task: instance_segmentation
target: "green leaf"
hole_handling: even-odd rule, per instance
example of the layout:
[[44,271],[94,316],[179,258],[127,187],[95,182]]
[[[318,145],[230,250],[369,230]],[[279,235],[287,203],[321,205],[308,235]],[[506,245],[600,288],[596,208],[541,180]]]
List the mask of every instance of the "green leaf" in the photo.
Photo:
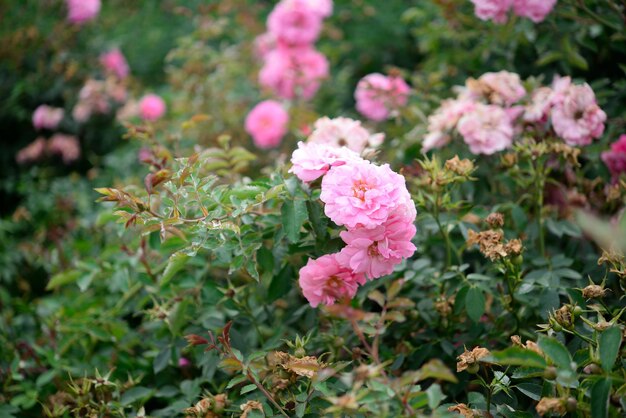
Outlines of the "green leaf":
[[428,399],[428,404],[431,409],[435,409],[441,402],[441,401],[447,397],[444,395],[439,384],[433,383],[426,391]]
[[302,200],[288,200],[283,203],[281,210],[283,226],[284,229],[289,242],[294,243],[298,241],[301,229],[308,216],[306,202]]
[[457,383],[458,381],[456,377],[444,363],[439,359],[435,358],[430,360],[419,369],[415,381],[422,381],[428,379],[432,379],[441,380],[454,383]]
[[519,366],[537,368],[545,368],[547,365],[545,359],[540,355],[534,351],[518,347],[511,347],[501,351],[493,352],[488,356],[481,359],[483,361],[505,366]]
[[268,292],[268,298],[270,302],[272,302],[287,294],[292,287],[295,283],[292,279],[294,274],[293,267],[288,264],[275,276],[273,278],[269,287]]
[[46,290],[51,290],[61,286],[75,282],[79,278],[82,273],[78,270],[69,270],[57,274],[52,277],[46,287]]
[[154,373],[156,374],[163,370],[168,366],[171,356],[171,351],[169,346],[163,348],[157,355],[154,360],[153,365]]
[[541,349],[554,363],[558,367],[567,370],[572,370],[572,357],[568,350],[559,341],[554,338],[540,335],[538,340],[538,344]]
[[622,339],[621,332],[619,328],[615,326],[607,329],[600,335],[599,342],[599,354],[602,367],[606,372],[610,372],[614,365],[618,354]]
[[190,257],[186,254],[182,252],[177,252],[172,254],[168,260],[167,264],[163,273],[160,280],[160,284],[162,287],[166,285],[173,278],[175,274],[183,268]]
[[611,380],[608,378],[602,378],[593,385],[591,389],[590,403],[591,407],[591,416],[595,418],[604,418],[608,417],[609,402],[609,398],[611,386]]
[[475,287],[471,287],[466,294],[465,303],[466,310],[468,315],[474,322],[478,322],[485,311],[485,298],[483,292],[479,288]]
[[141,386],[137,386],[130,389],[125,392],[124,393],[121,398],[121,405],[127,406],[140,400],[144,401],[152,397],[156,390]]

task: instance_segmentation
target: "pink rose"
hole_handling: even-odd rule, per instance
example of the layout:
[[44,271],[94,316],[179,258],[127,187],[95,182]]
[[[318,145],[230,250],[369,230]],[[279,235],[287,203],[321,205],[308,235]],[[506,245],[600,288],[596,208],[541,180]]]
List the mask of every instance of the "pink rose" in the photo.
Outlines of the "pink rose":
[[342,117],[331,119],[327,117],[322,117],[315,122],[314,129],[307,141],[313,143],[325,144],[337,147],[345,146],[353,151],[360,153],[368,146],[372,147],[380,145],[384,139],[384,134],[377,134],[373,135],[362,125],[360,121]]
[[482,86],[487,88],[490,102],[499,105],[510,106],[522,99],[526,95],[526,91],[521,82],[519,75],[517,74],[505,71],[498,72],[489,72],[482,75],[478,80]]
[[451,132],[456,126],[461,116],[473,109],[475,104],[472,100],[458,99],[455,100],[449,99],[442,102],[441,107],[428,117],[428,132],[423,141],[422,146],[422,151],[427,152],[433,149],[442,147],[448,144],[451,139]]
[[313,97],[319,88],[322,79],[328,77],[329,71],[329,65],[326,57],[311,47],[303,47],[301,48],[279,48],[269,53],[266,57],[265,62],[259,74],[259,81],[262,86],[269,88],[279,97],[287,99],[298,97],[309,99]]
[[99,13],[101,6],[101,0],[66,0],[68,11],[67,19],[72,23],[81,24],[94,19]]
[[270,33],[274,34],[277,40],[291,46],[304,46],[313,44],[317,39],[322,28],[322,17],[309,7],[306,0],[290,0],[279,2],[275,7],[268,17],[267,26]]
[[316,14],[324,18],[331,16],[333,12],[333,0],[282,0],[283,2],[288,3],[296,3],[300,2],[305,5],[311,12]]
[[306,265],[299,270],[299,284],[304,296],[308,301],[312,307],[316,307],[320,304],[331,305],[337,300],[344,298],[353,298],[356,293],[359,284],[365,284],[365,277],[361,274],[355,273],[350,269],[339,264],[336,258],[336,254],[325,255],[315,260],[310,259]]
[[507,14],[511,7],[514,0],[471,0],[475,7],[475,13],[478,18],[485,21],[492,20],[496,23],[502,24],[507,21]]
[[406,105],[409,96],[410,88],[402,78],[393,76],[387,76],[377,73],[372,73],[361,79],[357,85],[355,93],[356,107],[359,112],[366,117],[374,121],[382,121],[389,118],[393,112]]
[[476,104],[473,110],[465,114],[458,122],[457,128],[472,153],[477,154],[485,154],[490,155],[498,151],[504,150],[512,145],[514,131],[510,119],[505,110],[498,106],[492,105]]
[[139,103],[139,112],[142,119],[149,121],[155,121],[161,118],[165,114],[166,110],[166,105],[164,101],[160,96],[153,94],[148,94],[141,99]]
[[[415,236],[416,229],[413,223],[415,218],[406,215],[410,210],[399,209],[393,212],[383,224],[372,229],[358,228],[341,232],[341,238],[347,244],[336,257],[339,262],[356,273],[364,273],[368,279],[375,279],[392,273],[395,266],[401,262],[403,258],[411,257],[417,248],[410,240]],[[413,205],[413,214],[415,209]]]
[[24,148],[19,151],[16,156],[16,162],[21,165],[33,162],[38,160],[42,158],[46,151],[46,141],[43,137],[39,137],[34,141]]
[[298,142],[298,149],[293,152],[291,160],[293,165],[289,172],[293,173],[301,180],[305,182],[311,182],[326,174],[331,169],[329,168],[343,165],[353,161],[357,161],[361,160],[360,156],[356,153],[345,147],[336,147],[325,144],[314,143],[310,142],[306,143]]
[[620,138],[611,145],[610,150],[606,151],[601,154],[601,158],[608,168],[613,178],[618,178],[621,174],[626,173],[626,134],[622,134]]
[[106,71],[110,72],[117,76],[118,78],[123,79],[127,77],[129,73],[129,67],[127,62],[124,56],[121,51],[117,48],[116,48],[100,55],[100,62]]
[[570,85],[563,93],[559,100],[554,106],[552,113],[552,123],[554,130],[568,145],[575,146],[582,146],[589,145],[593,139],[598,138],[603,134],[606,115],[597,104],[594,92],[588,84],[581,85]]
[[404,177],[392,171],[388,165],[377,166],[364,160],[360,160],[344,165],[331,168],[322,180],[320,199],[325,203],[325,214],[338,225],[345,225],[349,228],[363,227],[368,228],[374,228],[384,223],[394,210],[410,201],[410,197],[406,188]]
[[254,41],[254,46],[253,44],[255,55],[260,59],[265,59],[269,53],[270,53],[278,47],[278,43],[276,37],[272,32],[266,32],[257,36]]
[[263,149],[272,148],[277,147],[281,142],[283,137],[287,132],[288,128],[289,116],[287,112],[279,102],[267,100],[256,105],[247,116],[245,122],[245,130],[251,135],[256,146]]
[[547,15],[551,12],[558,0],[514,0],[513,5],[513,9],[516,15],[528,18],[536,23],[543,21]]
[[528,122],[539,123],[544,123],[548,120],[553,101],[554,91],[548,87],[540,87],[532,93],[531,101],[525,108],[523,119]]
[[60,156],[65,164],[69,164],[78,159],[81,153],[80,146],[78,139],[74,136],[62,134],[55,134],[50,139],[47,146],[47,149],[50,154]]
[[53,107],[46,105],[39,105],[32,115],[32,123],[36,130],[45,129],[53,130],[57,128],[64,116],[64,109],[60,108]]

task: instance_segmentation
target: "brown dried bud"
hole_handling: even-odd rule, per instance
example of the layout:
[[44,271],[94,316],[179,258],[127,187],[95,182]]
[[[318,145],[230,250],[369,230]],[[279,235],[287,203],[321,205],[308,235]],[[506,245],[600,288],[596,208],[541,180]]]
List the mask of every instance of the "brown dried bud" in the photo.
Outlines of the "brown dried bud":
[[478,411],[473,410],[463,403],[448,407],[448,412],[456,412],[461,415],[465,418],[477,418],[482,416],[482,414]]
[[582,294],[585,299],[601,298],[605,296],[607,290],[602,287],[603,286],[593,284],[587,286],[582,290]]
[[489,215],[485,218],[485,222],[493,229],[500,228],[505,225],[504,224],[504,215],[498,212],[494,212]]
[[557,323],[563,327],[569,329],[571,329],[573,325],[573,318],[571,310],[569,305],[564,305],[554,312],[554,317]]
[[470,175],[474,170],[474,166],[473,162],[467,159],[460,160],[457,154],[451,159],[447,160],[445,163],[445,169],[446,169],[460,176],[466,177]]
[[502,165],[506,168],[508,168],[512,167],[517,164],[518,161],[517,154],[513,153],[506,153],[501,157],[501,161]]
[[566,407],[566,400],[559,398],[541,398],[535,409],[540,416],[543,416],[548,413],[556,413],[560,415],[564,415],[567,412]]
[[460,372],[469,368],[475,365],[477,366],[480,359],[489,355],[491,353],[485,348],[479,347],[475,347],[471,352],[466,349],[462,354],[457,357],[457,372]]
[[505,244],[505,250],[509,256],[515,256],[521,254],[523,249],[523,245],[520,239],[512,239]]

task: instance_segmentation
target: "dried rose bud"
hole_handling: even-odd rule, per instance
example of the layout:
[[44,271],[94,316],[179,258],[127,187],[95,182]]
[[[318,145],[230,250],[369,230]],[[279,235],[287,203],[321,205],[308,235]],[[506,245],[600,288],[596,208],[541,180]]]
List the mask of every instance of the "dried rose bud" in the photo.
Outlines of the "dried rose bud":
[[504,224],[504,215],[498,212],[494,212],[489,215],[485,218],[485,222],[492,228],[501,228]]
[[603,286],[593,284],[593,285],[586,286],[582,291],[582,294],[585,299],[601,298],[605,296],[607,290],[602,287]]
[[190,334],[186,336],[185,337],[189,345],[194,345],[192,346],[200,345],[204,345],[209,343],[209,341],[202,337],[198,335],[194,334]]
[[548,413],[555,413],[563,415],[567,412],[566,407],[566,400],[559,398],[542,398],[539,402],[536,407],[537,412],[541,417]]

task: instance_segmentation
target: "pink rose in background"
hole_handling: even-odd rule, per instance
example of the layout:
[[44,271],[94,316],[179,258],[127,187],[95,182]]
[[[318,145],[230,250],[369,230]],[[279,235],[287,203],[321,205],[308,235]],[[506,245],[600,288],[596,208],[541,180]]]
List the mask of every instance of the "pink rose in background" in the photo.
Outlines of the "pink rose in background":
[[314,129],[307,141],[311,143],[325,144],[336,147],[341,147],[345,146],[353,151],[360,153],[368,146],[377,146],[381,144],[384,139],[384,134],[377,134],[373,135],[362,125],[360,121],[342,117],[331,119],[327,117],[322,117],[315,122]]
[[181,368],[186,368],[191,366],[191,361],[185,357],[181,356],[178,360],[178,366]]
[[520,75],[506,71],[489,72],[482,75],[478,80],[482,88],[486,90],[490,102],[499,105],[510,106],[522,99],[526,95],[526,91],[521,82]]
[[254,46],[253,44],[255,55],[260,59],[265,59],[269,53],[270,53],[278,47],[278,43],[276,37],[272,32],[266,32],[257,36],[254,41]]
[[37,107],[32,116],[32,123],[36,130],[44,129],[48,129],[52,130],[57,128],[64,116],[64,109],[62,108],[53,107],[46,105],[41,105]]
[[68,11],[67,19],[72,23],[81,24],[94,19],[99,13],[101,6],[100,0],[66,0]]
[[558,0],[514,0],[513,5],[514,13],[519,16],[528,18],[536,23],[542,22],[552,10]]
[[309,7],[307,0],[291,0],[278,3],[268,17],[267,26],[270,33],[274,34],[277,40],[287,45],[296,46],[311,45],[317,40],[322,28],[322,16]]
[[387,164],[380,167],[363,160],[330,169],[323,179],[320,198],[325,204],[325,214],[338,225],[345,225],[349,228],[363,227],[368,228],[374,228],[384,223],[392,212],[398,207],[406,203],[408,195],[404,177],[392,171]]
[[618,178],[621,174],[626,173],[626,134],[622,134],[618,140],[611,144],[610,149],[611,150],[605,151],[601,154],[601,158],[608,168],[613,178]]
[[496,23],[502,24],[507,21],[507,15],[513,3],[513,0],[471,0],[475,7],[475,13],[478,18],[485,21],[492,20]]
[[19,151],[16,156],[16,162],[21,165],[33,162],[38,160],[42,158],[46,152],[46,148],[47,142],[43,137],[39,137],[34,141],[24,148]]
[[337,256],[337,260],[343,265],[350,268],[356,273],[364,273],[368,279],[375,279],[392,273],[395,266],[401,262],[403,258],[411,257],[417,249],[411,240],[415,235],[416,229],[411,218],[406,216],[407,211],[399,210],[393,212],[383,224],[372,229],[358,228],[341,232],[341,238],[347,244]]
[[312,307],[316,307],[320,304],[331,305],[336,301],[343,298],[352,298],[356,293],[359,284],[365,284],[365,277],[361,274],[355,273],[351,270],[339,264],[336,258],[336,254],[325,255],[315,260],[310,259],[306,265],[299,270],[299,284],[304,296],[308,301]]
[[589,145],[593,139],[598,138],[603,134],[606,115],[597,104],[594,92],[588,84],[581,85],[570,85],[564,91],[558,102],[554,106],[552,113],[552,122],[555,132],[559,136],[570,146],[582,146]]
[[267,100],[256,105],[247,116],[245,122],[245,130],[251,135],[256,146],[263,149],[272,148],[277,147],[281,142],[283,137],[287,132],[288,128],[289,116],[287,112],[279,102]]
[[389,118],[393,111],[397,110],[401,107],[407,105],[410,88],[402,78],[394,76],[388,76],[378,73],[372,73],[361,79],[357,85],[355,93],[356,107],[359,112],[366,117],[374,121],[382,121]]
[[293,152],[291,160],[293,165],[289,172],[293,173],[301,180],[305,182],[310,182],[315,180],[324,175],[333,167],[344,165],[350,162],[361,160],[360,156],[356,153],[345,147],[336,147],[325,144],[321,144],[309,142],[308,143],[298,142],[298,149]]
[[544,123],[548,120],[553,102],[554,93],[552,89],[548,87],[541,87],[533,91],[531,101],[525,108],[523,119],[528,122],[539,123]]
[[493,105],[488,105],[477,103],[473,110],[467,113],[459,120],[457,128],[472,153],[477,154],[485,154],[490,155],[498,151],[504,150],[512,145],[514,131],[509,117],[503,108]]
[[307,99],[312,98],[319,88],[322,79],[328,77],[329,71],[329,64],[325,56],[311,47],[304,47],[300,48],[279,48],[268,54],[259,75],[259,81],[262,86],[269,88],[279,97],[287,99],[293,99],[297,96]]
[[142,119],[149,121],[155,121],[161,118],[165,114],[166,110],[166,105],[164,101],[160,96],[153,94],[148,94],[141,99],[139,103],[139,112]]
[[[310,10],[314,13],[324,18],[331,16],[333,12],[333,0],[305,0],[303,1]],[[282,0],[288,3],[290,2],[294,2],[294,0]],[[295,0],[296,2],[300,0]]]
[[422,151],[427,152],[433,149],[442,147],[448,144],[451,139],[451,132],[456,126],[461,116],[469,111],[473,109],[475,103],[471,100],[459,99],[449,99],[442,102],[441,107],[428,117],[428,131],[422,143]]
[[79,158],[81,153],[80,146],[78,139],[74,136],[62,134],[54,134],[48,142],[47,151],[52,155],[56,155],[60,156],[65,164],[70,164]]
[[111,73],[122,79],[126,78],[129,74],[130,70],[127,62],[124,56],[121,51],[117,48],[111,50],[100,55],[100,62],[106,71]]

